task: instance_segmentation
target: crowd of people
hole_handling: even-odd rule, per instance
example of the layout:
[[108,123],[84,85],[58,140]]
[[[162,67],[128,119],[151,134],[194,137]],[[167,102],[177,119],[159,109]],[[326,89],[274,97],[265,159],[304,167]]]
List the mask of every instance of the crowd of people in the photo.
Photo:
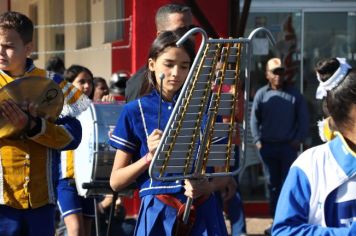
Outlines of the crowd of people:
[[[92,229],[95,216],[103,218],[102,234],[107,228],[109,207],[116,205],[116,220],[112,234],[129,235],[228,235],[224,215],[231,221],[231,235],[246,235],[246,225],[242,201],[238,188],[237,178],[225,177],[188,179],[171,182],[154,180],[148,174],[148,169],[181,90],[195,57],[196,48],[193,38],[188,39],[178,47],[175,43],[191,28],[193,16],[189,7],[177,4],[167,4],[158,9],[156,16],[157,37],[151,44],[146,62],[129,80],[126,75],[117,74],[110,83],[104,78],[93,75],[90,69],[78,64],[67,67],[58,55],[49,59],[45,70],[37,68],[29,57],[33,47],[33,24],[27,16],[17,12],[7,12],[0,15],[0,88],[27,75],[52,79],[63,90],[64,100],[62,112],[56,120],[52,121],[38,115],[36,104],[27,101],[18,105],[11,97],[0,101],[0,116],[18,130],[21,135],[0,137],[0,235],[55,235],[56,221],[66,233],[57,231],[57,235],[81,236],[95,235]],[[270,200],[270,209],[273,225],[264,233],[275,235],[356,235],[356,229],[356,71],[342,58],[331,58],[322,60],[314,67],[319,85],[315,97],[322,100],[326,120],[320,123],[320,134],[325,143],[307,150],[297,157],[309,130],[308,113],[304,96],[289,83],[284,80],[285,69],[282,58],[272,58],[267,61],[265,75],[268,84],[258,90],[254,98],[250,121],[252,136],[266,173]],[[135,183],[138,189],[141,205],[136,221],[125,222],[125,211],[120,198],[116,201],[109,195],[96,200],[80,196],[75,186],[74,151],[81,142],[83,128],[77,118],[91,103],[111,103],[125,98],[126,102],[108,142],[115,150],[115,157],[109,181],[113,191],[119,191]],[[187,223],[183,222],[182,214],[187,197],[195,200]],[[235,121],[242,122],[243,99],[240,95]],[[235,157],[238,161],[239,137],[235,137]],[[159,106],[162,111],[158,119],[156,110]],[[56,211],[61,215],[55,220]]]

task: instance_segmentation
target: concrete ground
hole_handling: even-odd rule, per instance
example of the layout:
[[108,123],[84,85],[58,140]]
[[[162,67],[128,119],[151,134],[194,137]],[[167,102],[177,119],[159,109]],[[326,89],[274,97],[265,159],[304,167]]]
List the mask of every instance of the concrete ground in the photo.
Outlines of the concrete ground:
[[[264,234],[264,230],[269,227],[270,227],[272,223],[272,219],[270,218],[246,218],[247,230],[247,235],[252,236],[263,236]],[[228,229],[229,235],[230,233],[230,225],[228,221],[226,221],[226,224]]]
[[[270,226],[272,222],[272,219],[270,218],[252,218],[248,217],[246,218],[247,230],[247,235],[250,236],[263,236],[264,234],[264,230]],[[66,235],[65,230],[65,226],[61,225],[63,226],[57,228],[56,232],[56,236],[59,236]],[[230,224],[230,223],[227,219],[226,224],[229,235],[231,235]]]
[[272,223],[272,219],[270,218],[246,218],[247,230],[247,234],[250,235],[264,235],[264,230],[269,227],[270,227]]

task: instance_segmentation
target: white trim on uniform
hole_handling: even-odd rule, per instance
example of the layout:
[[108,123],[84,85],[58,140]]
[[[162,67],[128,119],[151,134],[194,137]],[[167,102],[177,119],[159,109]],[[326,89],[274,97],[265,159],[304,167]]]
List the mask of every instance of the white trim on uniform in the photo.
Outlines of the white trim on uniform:
[[143,123],[144,129],[146,136],[147,139],[148,137],[148,133],[146,124],[143,111],[141,101],[141,99],[138,99],[138,102],[140,110],[141,116]]
[[2,156],[0,153],[0,204],[5,204],[4,197],[4,180],[3,171],[2,160]]
[[48,193],[48,197],[49,203],[51,203],[55,204],[55,194],[54,192],[55,190],[53,182],[53,154],[54,150],[48,149],[47,152],[47,157],[48,155],[47,162],[47,177]]
[[180,184],[176,185],[168,186],[156,186],[139,189],[141,190],[139,191],[140,193],[144,191],[155,189],[167,189],[180,188],[184,186]]
[[136,145],[133,143],[119,137],[113,134],[112,134],[110,139],[114,142],[129,148],[133,150],[137,149],[136,148]]
[[60,159],[61,173],[62,171],[60,179],[66,178],[67,176],[67,151],[62,151],[60,155]]

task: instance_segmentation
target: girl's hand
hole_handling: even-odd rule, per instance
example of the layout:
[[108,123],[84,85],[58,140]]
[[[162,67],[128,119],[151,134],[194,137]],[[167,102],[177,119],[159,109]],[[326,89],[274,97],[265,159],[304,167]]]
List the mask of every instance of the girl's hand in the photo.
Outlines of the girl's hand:
[[105,95],[101,98],[101,102],[114,102],[115,101],[115,97],[111,94],[107,94],[109,95]]
[[210,195],[213,191],[212,187],[208,179],[208,178],[199,176],[201,177],[199,177],[195,179],[186,179],[184,183],[185,183],[184,187],[185,189],[185,196],[189,197],[194,199],[204,195]]
[[157,129],[155,129],[148,137],[147,141],[147,145],[149,150],[148,156],[146,157],[148,162],[149,161],[152,160],[152,159],[157,148],[163,133],[161,130]]

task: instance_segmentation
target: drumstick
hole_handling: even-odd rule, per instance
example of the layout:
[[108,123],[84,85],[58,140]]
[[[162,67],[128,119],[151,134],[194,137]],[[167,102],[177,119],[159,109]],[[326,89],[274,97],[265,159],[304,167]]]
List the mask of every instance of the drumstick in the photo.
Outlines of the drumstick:
[[159,106],[158,117],[158,129],[160,129],[161,114],[162,98],[163,81],[163,80],[165,76],[164,73],[161,73],[159,77],[160,81],[160,92],[159,90],[160,98]]

